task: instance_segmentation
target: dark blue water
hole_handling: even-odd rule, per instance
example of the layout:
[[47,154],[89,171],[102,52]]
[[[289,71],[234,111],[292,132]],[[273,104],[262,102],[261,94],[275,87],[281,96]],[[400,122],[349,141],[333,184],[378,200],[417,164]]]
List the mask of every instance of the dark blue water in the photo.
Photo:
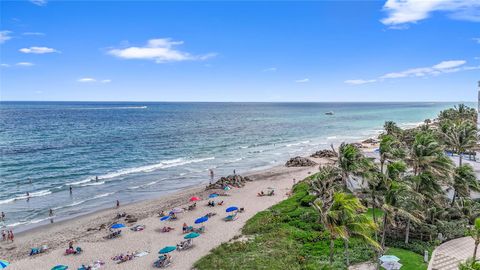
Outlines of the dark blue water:
[[[17,226],[44,223],[48,217],[48,209],[52,208],[58,218],[81,214],[95,209],[113,206],[117,199],[124,203],[150,198],[189,186],[209,181],[208,169],[213,168],[217,176],[231,173],[234,168],[238,173],[265,168],[282,163],[291,155],[308,153],[344,141],[353,141],[377,134],[386,120],[393,120],[404,126],[412,125],[435,116],[441,110],[454,104],[443,103],[130,103],[76,102],[0,102],[0,147],[1,155],[0,178],[0,210],[7,213],[6,225]],[[328,111],[336,112],[332,117],[324,114]],[[67,190],[73,186],[73,196]],[[31,198],[26,200],[27,191]]]

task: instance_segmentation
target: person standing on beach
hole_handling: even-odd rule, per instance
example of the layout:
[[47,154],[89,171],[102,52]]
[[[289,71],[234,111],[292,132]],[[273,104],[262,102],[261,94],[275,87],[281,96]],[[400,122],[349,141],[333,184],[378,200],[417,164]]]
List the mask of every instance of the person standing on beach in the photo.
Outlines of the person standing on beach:
[[49,217],[53,217],[54,213],[53,214],[53,209],[49,209]]
[[0,221],[4,221],[6,216],[4,212],[2,210],[1,214]]
[[235,176],[236,174],[236,170],[234,168],[233,173]]
[[9,241],[14,242],[14,235],[13,230],[9,230],[8,235],[8,240],[11,240]]
[[119,208],[120,206],[120,204],[119,200],[116,200],[116,208]]
[[214,173],[213,169],[209,169],[210,173],[210,184],[214,183],[213,182],[214,177]]
[[2,230],[2,241],[6,241],[7,239],[6,231],[4,230]]
[[71,196],[73,193],[73,189],[71,185],[70,184],[69,190]]
[[98,176],[95,177],[95,182],[98,182],[99,178],[98,180]]

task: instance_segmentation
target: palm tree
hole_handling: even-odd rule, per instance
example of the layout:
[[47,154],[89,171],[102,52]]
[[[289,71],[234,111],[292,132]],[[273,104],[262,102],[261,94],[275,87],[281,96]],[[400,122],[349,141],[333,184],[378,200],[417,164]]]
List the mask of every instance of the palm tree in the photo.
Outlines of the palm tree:
[[471,165],[467,164],[456,167],[453,179],[453,196],[451,204],[452,208],[454,206],[456,198],[459,197],[470,197],[470,191],[480,191],[480,185],[477,180],[475,171]]
[[447,178],[452,175],[453,166],[452,161],[444,154],[442,145],[435,139],[432,133],[428,132],[421,132],[416,135],[410,151],[408,159],[409,165],[413,168],[415,176],[423,172],[429,172],[436,176],[442,176]]
[[348,266],[349,264],[349,257],[348,242],[350,237],[354,235],[360,237],[365,241],[376,248],[380,248],[379,244],[370,237],[371,233],[377,228],[375,223],[368,219],[363,213],[366,209],[361,203],[358,198],[351,194],[340,192],[336,192],[333,196],[333,200],[330,202],[326,202],[319,198],[313,204],[314,208],[319,212],[321,221],[330,235],[330,254],[329,259],[331,264],[333,263],[334,247],[334,241],[340,238],[345,241],[345,255]]
[[[363,158],[361,162],[361,171],[360,175],[362,176],[362,181],[368,185],[368,195],[371,199],[372,211],[372,217],[375,224],[378,224],[376,214],[377,205],[379,204],[378,200],[381,195],[384,188],[383,181],[384,177],[375,163],[373,159],[367,158]],[[377,230],[375,232],[375,239],[378,240]]]
[[340,170],[343,184],[345,189],[348,189],[349,179],[351,175],[358,174],[360,170],[360,162],[363,157],[361,152],[355,145],[351,144],[342,143],[339,148],[338,158],[337,165]]
[[475,242],[475,246],[473,254],[473,260],[475,263],[476,259],[476,258],[478,246],[480,243],[480,218],[476,218],[475,221],[474,225],[470,230],[470,235],[474,240]]
[[386,121],[384,124],[384,129],[387,135],[391,135],[396,136],[400,134],[402,130],[398,127],[394,121]]
[[469,122],[465,121],[460,122],[452,124],[446,128],[446,132],[442,135],[444,135],[445,144],[449,147],[455,152],[459,155],[459,166],[463,165],[462,164],[462,154],[473,148],[477,142],[477,132],[476,127]]
[[401,148],[401,144],[398,140],[398,139],[391,135],[382,135],[381,138],[379,146],[380,164],[380,169],[383,174],[384,170],[384,165],[386,161],[401,157],[403,156],[403,152]]

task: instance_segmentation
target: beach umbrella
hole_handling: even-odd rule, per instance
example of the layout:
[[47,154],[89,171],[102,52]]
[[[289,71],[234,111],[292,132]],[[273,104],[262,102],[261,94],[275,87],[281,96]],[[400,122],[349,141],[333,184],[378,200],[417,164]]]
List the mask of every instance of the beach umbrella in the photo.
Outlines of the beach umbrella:
[[175,208],[173,209],[172,209],[171,213],[182,213],[183,211],[183,209],[179,208]]
[[190,233],[184,236],[184,239],[192,239],[197,237],[201,235],[200,234],[195,232],[191,232],[193,233]]
[[119,223],[115,224],[114,224],[110,227],[113,229],[117,229],[127,227],[123,224]]
[[382,262],[392,262],[392,261],[396,262],[400,261],[400,258],[396,257],[398,256],[392,255],[384,255],[379,258],[379,260]]
[[214,193],[212,194],[211,195],[210,193],[209,198],[214,198],[220,196],[218,194]]
[[197,201],[202,200],[198,197],[194,196],[195,197],[191,197],[190,199],[191,203],[193,201]]
[[226,212],[231,212],[239,210],[238,209],[238,207],[234,206],[230,206],[232,207],[228,207],[226,210]]
[[205,222],[208,220],[208,216],[204,216],[195,220],[195,224],[197,224]]
[[51,270],[64,270],[68,269],[68,266],[62,265],[58,265],[54,266]]
[[160,222],[161,221],[169,220],[170,218],[170,216],[164,216],[160,218]]
[[231,188],[228,186],[227,186],[223,189],[226,191],[230,190]]
[[5,268],[10,264],[9,262],[4,260],[0,260],[0,269],[4,269]]
[[159,251],[159,254],[165,254],[173,251],[177,248],[174,246],[167,246],[163,248]]
[[384,262],[381,266],[387,270],[397,270],[401,269],[402,265],[401,263],[394,261],[387,261],[389,262]]

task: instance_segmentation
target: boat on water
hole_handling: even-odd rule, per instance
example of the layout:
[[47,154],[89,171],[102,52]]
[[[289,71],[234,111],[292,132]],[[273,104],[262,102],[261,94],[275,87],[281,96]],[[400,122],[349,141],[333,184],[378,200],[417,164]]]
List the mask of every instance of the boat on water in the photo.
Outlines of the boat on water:
[[325,115],[334,115],[334,112],[332,111],[328,111],[330,112],[326,112]]

